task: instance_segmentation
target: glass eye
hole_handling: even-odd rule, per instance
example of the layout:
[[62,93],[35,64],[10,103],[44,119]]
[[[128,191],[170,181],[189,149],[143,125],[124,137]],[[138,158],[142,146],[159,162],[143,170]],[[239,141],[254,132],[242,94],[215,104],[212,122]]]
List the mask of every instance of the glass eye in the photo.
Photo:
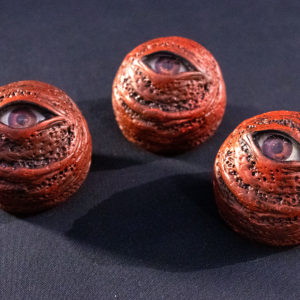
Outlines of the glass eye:
[[288,136],[280,132],[274,131],[267,131],[263,132],[259,132],[254,135],[254,141],[261,151],[263,155],[267,157],[276,161],[300,161],[300,146],[295,140]]
[[41,122],[54,116],[53,114],[46,110],[34,105],[26,104],[18,104],[14,105],[8,105],[5,109],[0,112],[0,122],[12,128],[26,128],[31,127]]
[[163,52],[157,52],[146,56],[142,59],[145,64],[149,67],[155,72],[159,74],[166,75],[175,75],[179,73],[191,71],[196,71],[196,68],[189,62],[185,59],[170,52],[165,52],[161,51]]

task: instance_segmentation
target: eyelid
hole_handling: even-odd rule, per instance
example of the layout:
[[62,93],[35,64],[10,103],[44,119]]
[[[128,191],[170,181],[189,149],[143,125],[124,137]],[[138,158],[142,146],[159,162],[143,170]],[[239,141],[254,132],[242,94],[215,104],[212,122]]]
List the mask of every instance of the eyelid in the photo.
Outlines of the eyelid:
[[280,136],[290,141],[292,145],[292,152],[290,156],[285,160],[281,161],[283,162],[292,161],[300,161],[300,147],[299,143],[290,136],[287,134],[280,131],[272,130],[268,130],[266,131],[259,131],[254,133],[253,136],[253,141],[260,151],[262,154],[262,147],[265,140],[272,135],[275,135]]

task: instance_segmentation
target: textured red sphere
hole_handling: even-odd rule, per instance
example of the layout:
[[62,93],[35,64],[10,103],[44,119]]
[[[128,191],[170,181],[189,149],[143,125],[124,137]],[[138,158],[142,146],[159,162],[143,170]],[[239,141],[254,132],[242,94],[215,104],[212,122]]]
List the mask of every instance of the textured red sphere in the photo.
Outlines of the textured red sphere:
[[241,123],[226,140],[219,150],[215,163],[214,174],[214,186],[215,196],[219,211],[224,220],[237,232],[251,239],[271,245],[280,246],[296,245],[300,243],[300,113],[289,111],[275,111],[253,117]]
[[17,214],[29,214],[38,212],[54,206],[64,201],[76,192],[87,176],[91,160],[91,137],[85,120],[75,103],[62,91],[55,87],[48,84],[36,81],[19,81],[0,87],[0,208],[9,212]]
[[222,120],[226,103],[226,94],[224,81],[218,64],[210,52],[199,44],[189,39],[178,37],[167,37],[156,39],[143,43],[128,54],[122,63],[114,79],[112,101],[117,122],[125,137],[130,141],[150,151],[162,153],[174,153],[188,150],[202,143],[212,136]]

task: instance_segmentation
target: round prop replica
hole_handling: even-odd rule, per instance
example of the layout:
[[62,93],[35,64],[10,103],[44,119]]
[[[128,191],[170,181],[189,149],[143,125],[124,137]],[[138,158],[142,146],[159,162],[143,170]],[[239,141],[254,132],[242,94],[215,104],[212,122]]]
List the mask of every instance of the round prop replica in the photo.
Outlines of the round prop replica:
[[214,186],[215,196],[219,211],[224,220],[237,232],[251,239],[271,245],[280,246],[296,245],[300,243],[300,113],[288,111],[275,111],[256,116],[241,123],[226,140],[219,150],[215,163],[214,176]]
[[20,81],[0,87],[0,208],[6,211],[17,214],[32,214],[54,206],[64,201],[76,192],[87,176],[91,159],[91,139],[86,121],[73,101],[62,91],[51,85],[36,81]]
[[112,101],[117,122],[125,137],[130,141],[150,151],[161,153],[174,153],[188,150],[202,143],[214,134],[222,119],[225,110],[226,100],[225,84],[218,64],[210,52],[199,44],[189,39],[178,37],[167,37],[152,40],[142,44],[133,50],[126,56],[119,69],[114,80]]

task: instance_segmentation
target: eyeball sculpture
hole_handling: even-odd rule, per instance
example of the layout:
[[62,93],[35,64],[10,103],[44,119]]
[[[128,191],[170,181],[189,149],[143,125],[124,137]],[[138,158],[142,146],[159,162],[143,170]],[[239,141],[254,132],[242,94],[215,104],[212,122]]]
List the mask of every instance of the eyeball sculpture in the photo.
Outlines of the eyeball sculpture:
[[76,192],[87,176],[91,159],[91,139],[87,124],[80,111],[72,100],[62,91],[55,87],[48,84],[36,81],[19,81],[0,87],[0,208],[8,212],[16,214],[29,214],[36,213],[54,206],[64,201]]
[[214,174],[214,188],[216,200],[220,214],[229,225],[237,232],[249,238],[265,244],[277,246],[288,246],[300,244],[300,113],[289,111],[274,111],[253,117],[241,123],[226,140],[219,150],[215,163]]
[[130,141],[150,151],[160,153],[173,153],[186,151],[202,143],[214,134],[222,119],[225,110],[226,100],[225,84],[218,64],[210,52],[194,41],[180,37],[159,38],[143,43],[133,50],[126,56],[119,69],[114,80],[112,102],[117,122],[125,137]]

